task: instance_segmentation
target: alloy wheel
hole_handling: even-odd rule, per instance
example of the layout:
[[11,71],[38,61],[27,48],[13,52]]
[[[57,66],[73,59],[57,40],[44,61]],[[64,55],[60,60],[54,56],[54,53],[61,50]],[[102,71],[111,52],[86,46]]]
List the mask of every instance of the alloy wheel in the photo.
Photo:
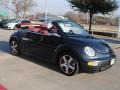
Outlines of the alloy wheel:
[[18,54],[19,50],[18,43],[17,42],[13,40],[13,42],[12,40],[10,44],[11,52],[14,56],[15,55]]
[[68,55],[63,55],[60,60],[60,67],[63,73],[70,75],[71,74],[75,71],[76,67],[76,63],[72,56]]

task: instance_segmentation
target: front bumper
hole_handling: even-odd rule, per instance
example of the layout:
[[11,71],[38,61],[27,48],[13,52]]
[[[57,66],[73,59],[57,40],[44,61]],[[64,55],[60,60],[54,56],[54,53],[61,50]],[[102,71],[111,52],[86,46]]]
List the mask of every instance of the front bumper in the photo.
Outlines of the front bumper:
[[3,27],[6,29],[11,30],[13,29],[13,26],[12,26],[7,25]]
[[12,30],[14,28],[9,26],[8,25],[7,29]]
[[87,64],[90,62],[92,61],[83,62],[82,65],[82,70],[83,72],[92,73],[103,71],[108,69],[113,66],[116,60],[116,57],[113,57],[108,59],[102,60],[95,60],[92,62],[97,62],[96,66],[92,65],[94,66],[90,65]]
[[10,27],[6,25],[5,27],[4,25],[4,28],[10,30],[8,29],[12,29]]

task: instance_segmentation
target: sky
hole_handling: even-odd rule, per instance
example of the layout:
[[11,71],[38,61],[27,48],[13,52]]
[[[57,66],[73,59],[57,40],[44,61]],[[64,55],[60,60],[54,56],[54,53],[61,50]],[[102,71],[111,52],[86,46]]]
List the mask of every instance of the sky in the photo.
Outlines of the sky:
[[[47,2],[47,6],[48,12],[54,14],[58,15],[62,15],[66,13],[66,12],[73,11],[73,9],[72,9],[67,1],[68,0],[46,0]],[[38,12],[45,12],[45,0],[36,0],[37,6],[35,7],[33,7],[37,10],[34,10]],[[115,11],[114,15],[119,15],[120,13],[120,9],[116,10],[118,11]],[[117,1],[120,2],[119,0]],[[38,9],[39,7],[39,11],[38,10]],[[38,7],[37,9],[36,7],[37,7]]]
[[[46,0],[47,2],[47,6],[48,12],[54,14],[59,15],[60,14],[61,15],[67,12],[72,11],[71,7],[70,9],[69,3],[65,0]],[[40,10],[40,12],[44,12],[45,10],[45,5],[46,7],[45,0],[36,0],[37,4],[37,8],[38,7],[39,7],[39,11],[38,10],[36,7],[36,10],[34,10],[39,12]]]
[[[69,3],[68,4],[67,0],[35,0],[35,3],[38,5],[34,6],[34,7],[30,12],[30,13],[41,12],[45,12],[45,5],[46,7],[45,1],[47,1],[47,8],[49,13],[57,15],[62,15],[66,13],[66,12],[73,11],[73,9],[71,9]],[[0,7],[0,10],[4,11],[4,13],[8,12],[9,14],[9,11],[2,7]],[[120,9],[116,10],[118,11],[115,11],[114,15],[120,15]],[[118,1],[120,2],[119,0]]]

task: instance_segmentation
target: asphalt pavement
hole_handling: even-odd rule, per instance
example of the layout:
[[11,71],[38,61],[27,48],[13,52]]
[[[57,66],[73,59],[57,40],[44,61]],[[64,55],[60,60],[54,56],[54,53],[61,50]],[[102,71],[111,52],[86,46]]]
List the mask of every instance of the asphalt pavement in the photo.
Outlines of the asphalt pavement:
[[98,37],[107,41],[111,46],[114,50],[117,56],[117,60],[114,66],[111,68],[105,71],[93,74],[82,73],[71,77],[68,77],[58,72],[54,66],[50,64],[34,58],[28,56],[24,56],[24,55],[20,57],[12,56],[9,52],[9,47],[8,43],[10,35],[15,31],[9,30],[2,30],[1,28],[0,33],[0,84],[4,85],[8,90],[120,90],[120,41],[119,39],[104,37]]

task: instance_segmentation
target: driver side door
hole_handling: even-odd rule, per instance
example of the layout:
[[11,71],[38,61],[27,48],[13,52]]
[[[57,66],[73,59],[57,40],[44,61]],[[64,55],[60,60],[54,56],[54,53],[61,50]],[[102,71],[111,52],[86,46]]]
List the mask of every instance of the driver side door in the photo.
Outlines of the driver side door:
[[[43,35],[40,33],[29,30],[26,30],[22,32],[24,32],[22,39],[24,46],[24,48],[25,52],[26,52],[32,55],[37,56],[38,54],[38,53],[42,53],[40,49],[42,48],[40,46],[42,45],[40,45],[43,39]],[[41,55],[43,54],[39,54]],[[39,49],[38,50],[38,48],[39,48]]]
[[43,56],[42,57],[46,59],[44,60],[50,61],[50,63],[53,58],[54,52],[58,45],[60,45],[62,42],[62,38],[60,34],[57,32],[59,32],[59,28],[57,28],[57,26],[53,24],[54,26],[48,30],[49,32],[48,36],[47,34],[45,35],[43,35],[43,38],[40,43],[39,41],[39,44],[38,44],[40,48],[39,47],[39,52],[41,49],[42,54],[40,53],[38,54]]

